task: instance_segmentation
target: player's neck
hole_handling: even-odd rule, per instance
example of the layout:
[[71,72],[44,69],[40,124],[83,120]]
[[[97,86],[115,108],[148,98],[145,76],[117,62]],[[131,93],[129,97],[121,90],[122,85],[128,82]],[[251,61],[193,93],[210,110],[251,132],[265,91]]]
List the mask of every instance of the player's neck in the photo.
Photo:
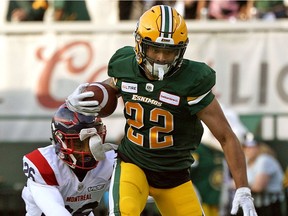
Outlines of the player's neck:
[[89,170],[85,170],[76,168],[71,170],[75,173],[75,174],[80,182],[82,182],[86,175]]

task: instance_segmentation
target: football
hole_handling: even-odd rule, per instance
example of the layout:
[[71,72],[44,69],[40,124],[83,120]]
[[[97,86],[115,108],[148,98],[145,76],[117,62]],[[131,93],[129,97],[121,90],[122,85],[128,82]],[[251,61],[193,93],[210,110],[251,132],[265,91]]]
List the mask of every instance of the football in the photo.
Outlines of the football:
[[85,89],[84,92],[88,91],[92,91],[94,92],[94,96],[85,98],[84,100],[96,100],[99,102],[99,106],[102,107],[99,113],[98,114],[99,117],[103,118],[111,115],[115,110],[117,106],[118,102],[118,98],[116,92],[115,88],[114,90],[110,85],[104,83],[98,82],[92,82],[94,83],[90,83]]

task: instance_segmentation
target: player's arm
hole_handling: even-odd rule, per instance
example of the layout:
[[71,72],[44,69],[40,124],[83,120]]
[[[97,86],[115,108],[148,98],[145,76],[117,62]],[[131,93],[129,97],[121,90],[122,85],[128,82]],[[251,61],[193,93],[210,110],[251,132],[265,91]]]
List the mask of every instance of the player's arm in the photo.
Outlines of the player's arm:
[[248,186],[246,170],[246,166],[245,157],[238,139],[232,130],[216,98],[214,98],[212,102],[205,108],[196,115],[203,121],[213,134],[220,143],[224,152],[225,156],[231,172],[235,181],[236,187],[246,187]]
[[31,192],[33,198],[36,204],[42,211],[46,216],[71,216],[71,215],[65,207],[63,199],[58,189],[54,186],[45,185],[37,183],[29,179],[27,181],[27,186],[28,188]]
[[245,157],[238,139],[232,130],[218,102],[215,97],[212,102],[206,107],[196,114],[203,121],[213,134],[220,143],[222,147],[227,162],[231,173],[235,182],[236,188],[237,188],[233,202],[231,214],[236,214],[240,205],[243,210],[244,216],[257,216],[253,203],[253,199],[251,195],[251,191],[248,187],[247,175]]

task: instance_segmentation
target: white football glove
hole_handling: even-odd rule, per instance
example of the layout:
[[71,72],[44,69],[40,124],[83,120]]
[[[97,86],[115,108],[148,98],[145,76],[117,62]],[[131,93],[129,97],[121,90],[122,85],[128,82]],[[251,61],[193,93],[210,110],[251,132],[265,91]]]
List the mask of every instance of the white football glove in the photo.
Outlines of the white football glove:
[[243,216],[257,216],[257,214],[253,203],[253,199],[251,195],[251,190],[247,187],[242,187],[237,189],[233,200],[231,213],[232,215],[236,215],[238,211],[239,207],[241,207],[243,211]]
[[66,104],[69,110],[80,113],[87,116],[91,115],[93,116],[97,116],[99,111],[101,110],[101,107],[99,106],[99,102],[95,100],[87,101],[83,101],[84,98],[90,97],[94,96],[94,92],[90,91],[84,92],[82,91],[90,84],[88,83],[83,83],[85,84],[80,84],[74,91],[71,95],[68,96],[66,100]]
[[118,145],[110,143],[102,143],[102,139],[97,133],[97,132],[96,128],[85,128],[80,131],[79,137],[81,141],[82,141],[90,137],[89,143],[89,147],[92,154],[96,161],[100,161],[106,159],[105,151],[106,152],[112,150],[117,150],[118,146]]
[[105,160],[106,158],[105,152],[112,150],[117,150],[118,146],[114,144],[108,143],[106,143],[102,144],[102,140],[100,136],[97,134],[91,137],[90,136],[89,144],[90,150],[96,161],[98,161]]

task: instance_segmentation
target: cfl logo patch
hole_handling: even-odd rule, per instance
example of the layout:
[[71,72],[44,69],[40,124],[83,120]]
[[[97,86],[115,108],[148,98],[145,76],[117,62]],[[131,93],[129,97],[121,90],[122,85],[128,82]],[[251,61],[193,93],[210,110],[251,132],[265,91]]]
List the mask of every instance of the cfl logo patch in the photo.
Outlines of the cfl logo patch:
[[147,83],[145,89],[147,90],[145,91],[152,92],[153,92],[154,88],[154,85],[150,83]]

